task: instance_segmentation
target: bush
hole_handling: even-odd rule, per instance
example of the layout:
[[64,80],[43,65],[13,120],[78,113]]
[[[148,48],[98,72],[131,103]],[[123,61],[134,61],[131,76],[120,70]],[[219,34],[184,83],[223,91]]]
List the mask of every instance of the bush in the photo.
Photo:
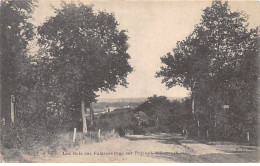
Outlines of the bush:
[[94,124],[91,129],[92,130],[96,130],[101,129],[107,131],[111,131],[114,129],[121,135],[119,136],[123,136],[126,134],[126,130],[128,129],[132,130],[138,123],[134,118],[133,113],[133,111],[128,109],[117,109],[110,113],[102,114],[99,118],[95,119]]
[[39,126],[31,126],[27,127],[20,125],[16,123],[12,126],[7,126],[7,125],[2,127],[1,140],[1,141],[3,148],[8,149],[18,149],[32,155],[37,155],[40,147],[43,147],[51,145],[56,139],[56,135],[52,132],[48,131],[45,127]]

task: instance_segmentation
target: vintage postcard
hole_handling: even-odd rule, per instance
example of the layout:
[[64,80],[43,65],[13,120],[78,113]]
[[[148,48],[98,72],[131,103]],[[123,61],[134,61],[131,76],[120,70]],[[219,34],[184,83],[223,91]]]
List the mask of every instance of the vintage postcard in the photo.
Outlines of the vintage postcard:
[[0,0],[0,137],[0,163],[177,163],[260,163],[259,134],[260,128],[259,101],[260,25],[260,2],[256,0],[245,1],[203,0],[182,1],[172,0],[167,1],[159,0],[152,1],[118,0],[113,1],[63,0]]

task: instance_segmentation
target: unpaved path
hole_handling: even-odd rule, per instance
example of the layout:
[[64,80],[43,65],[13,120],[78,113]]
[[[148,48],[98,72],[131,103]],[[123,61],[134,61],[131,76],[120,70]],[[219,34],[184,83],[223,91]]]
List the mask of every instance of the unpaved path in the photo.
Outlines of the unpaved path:
[[256,151],[243,153],[230,153],[222,151],[217,149],[217,146],[208,145],[192,140],[188,140],[177,134],[156,134],[158,135],[145,136],[137,135],[127,136],[124,138],[118,138],[97,143],[82,145],[78,147],[73,148],[67,151],[60,151],[58,156],[52,157],[45,157],[35,158],[33,162],[60,162],[69,163],[74,162],[78,163],[87,162],[259,162],[258,152],[257,154]]

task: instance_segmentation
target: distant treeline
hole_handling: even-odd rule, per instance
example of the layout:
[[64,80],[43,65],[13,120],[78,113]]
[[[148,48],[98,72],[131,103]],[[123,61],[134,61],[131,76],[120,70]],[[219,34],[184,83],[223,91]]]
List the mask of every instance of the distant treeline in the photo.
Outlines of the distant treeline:
[[94,103],[93,106],[93,108],[100,109],[110,107],[120,108],[127,107],[136,107],[142,103],[143,102],[97,102],[99,103]]

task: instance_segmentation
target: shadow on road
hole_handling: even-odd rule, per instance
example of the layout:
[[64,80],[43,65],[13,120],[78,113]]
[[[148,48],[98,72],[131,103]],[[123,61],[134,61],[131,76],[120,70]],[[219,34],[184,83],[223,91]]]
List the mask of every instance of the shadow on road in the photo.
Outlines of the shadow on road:
[[157,135],[145,135],[147,136],[139,135],[129,135],[124,137],[131,141],[149,140],[157,140],[159,142],[167,144],[174,144],[179,145],[182,143],[178,142],[183,138],[179,137],[173,137],[172,135],[168,134],[161,134]]
[[[208,145],[195,140],[190,139],[186,139],[186,138],[179,134],[172,134],[160,133],[162,134],[140,135],[129,135],[124,137],[130,141],[151,140],[164,144],[175,145],[183,147],[187,151],[180,153],[174,151],[174,145],[173,148],[173,153],[163,154],[154,155],[149,157],[158,158],[162,158],[171,161],[179,162],[184,163],[235,163],[260,162],[260,155],[258,147],[251,147],[239,145],[240,144],[234,145],[224,145],[222,146]],[[195,152],[193,151],[200,152],[202,153],[193,154],[188,152]],[[207,152],[202,152],[205,150],[210,150]],[[212,153],[210,152],[212,148]]]
[[172,144],[181,145],[183,143],[193,144],[198,143],[197,141],[186,139],[182,136],[179,134],[174,134],[176,133],[171,134],[163,133],[159,133],[161,134],[141,135],[129,135],[124,137],[131,141],[148,140],[156,140],[161,143],[168,144]]

